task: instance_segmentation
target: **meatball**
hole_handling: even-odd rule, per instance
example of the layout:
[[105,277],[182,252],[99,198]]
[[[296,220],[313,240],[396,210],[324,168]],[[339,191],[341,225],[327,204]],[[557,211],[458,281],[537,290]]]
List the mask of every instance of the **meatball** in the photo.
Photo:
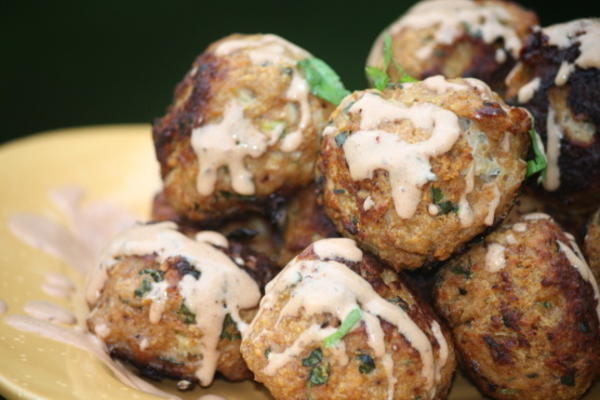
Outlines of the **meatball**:
[[600,195],[600,101],[597,96],[600,90],[600,19],[582,19],[537,30],[529,38],[522,52],[519,62],[507,79],[508,87],[507,98],[512,102],[524,105],[535,117],[537,130],[540,134],[546,150],[548,166],[543,178],[543,190],[537,184],[533,184],[541,197],[552,201],[565,213],[587,213],[586,218],[597,206]]
[[284,266],[293,258],[312,243],[317,240],[339,236],[333,224],[325,214],[322,207],[317,201],[317,192],[315,186],[311,185],[301,191],[295,196],[290,201],[286,208],[283,226],[283,245],[278,264]]
[[597,281],[600,281],[600,208],[592,217],[589,222],[587,228],[587,233],[585,237],[585,245],[584,249],[591,269]]
[[504,78],[513,66],[530,28],[538,23],[537,16],[532,12],[524,9],[512,2],[495,0],[472,1],[468,0],[430,0],[419,2],[383,32],[374,43],[367,61],[368,66],[384,67],[384,37],[390,34],[393,63],[389,66],[388,73],[394,78],[399,78],[398,66],[411,75],[420,79],[439,74],[450,78],[463,77],[474,77],[486,82],[496,90],[504,89]]
[[509,107],[482,82],[471,78],[446,80],[439,75],[417,83],[407,84],[381,92],[372,90],[356,92],[346,98],[332,115],[332,123],[324,131],[319,162],[325,211],[342,235],[355,239],[364,248],[374,253],[397,269],[415,269],[426,263],[446,259],[465,243],[502,218],[508,210],[525,175],[525,163],[522,159],[527,152],[531,120],[527,110]]
[[279,259],[281,244],[281,239],[272,223],[260,214],[256,213],[249,214],[232,219],[209,224],[198,223],[179,216],[167,201],[163,191],[155,195],[152,205],[152,221],[171,221],[177,223],[180,231],[192,235],[201,230],[210,229],[218,231],[230,239],[242,244],[250,249],[267,257],[276,264]]
[[217,219],[250,211],[262,211],[262,204],[273,194],[287,195],[311,181],[318,150],[318,134],[334,106],[310,94],[308,83],[297,67],[298,61],[311,57],[309,53],[274,35],[232,35],[212,44],[194,63],[192,68],[176,88],[174,102],[163,117],[153,124],[153,137],[166,197],[178,214],[195,221]]
[[446,264],[440,272],[434,296],[437,310],[447,320],[454,335],[458,355],[465,372],[485,395],[495,399],[577,399],[590,387],[600,358],[598,290],[596,283],[571,235],[564,232],[547,214],[527,214],[513,225],[505,225],[460,257]]
[[130,361],[144,374],[153,378],[166,377],[181,380],[184,387],[199,381],[202,386],[210,385],[216,370],[231,381],[252,378],[239,352],[241,333],[255,315],[263,286],[274,276],[274,269],[266,258],[259,256],[215,232],[206,231],[198,233],[194,239],[177,232],[175,223],[164,222],[134,227],[120,235],[111,242],[102,258],[101,264],[91,279],[87,289],[87,298],[91,311],[87,323],[90,330],[103,340],[112,356]]
[[269,284],[258,313],[242,340],[241,351],[256,380],[263,383],[276,399],[395,399],[445,399],[449,390],[455,363],[451,337],[427,306],[420,301],[406,286],[398,274],[382,267],[374,258],[361,252],[352,240],[344,238],[318,240],[302,252]]

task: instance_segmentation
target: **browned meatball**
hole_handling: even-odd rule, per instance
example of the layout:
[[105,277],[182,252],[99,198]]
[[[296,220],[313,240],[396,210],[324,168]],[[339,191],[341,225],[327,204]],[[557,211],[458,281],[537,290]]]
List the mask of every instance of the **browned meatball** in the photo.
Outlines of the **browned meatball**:
[[532,181],[532,187],[538,189],[539,196],[545,201],[553,201],[563,214],[579,218],[578,214],[586,214],[584,220],[594,211],[600,197],[600,101],[598,97],[600,90],[600,46],[600,19],[582,19],[537,30],[529,38],[518,63],[507,79],[509,87],[507,94],[509,101],[521,104],[531,111],[536,121],[536,129],[540,134],[547,154],[548,164],[541,186]]
[[597,281],[600,281],[600,208],[590,219],[587,228],[587,233],[585,237],[585,245],[584,249],[591,269]]
[[173,208],[167,201],[164,192],[160,191],[153,199],[151,216],[153,221],[171,221],[177,223],[181,232],[191,235],[203,229],[211,229],[222,233],[229,239],[242,244],[250,249],[267,257],[276,264],[279,260],[281,249],[281,240],[280,236],[270,221],[260,214],[256,213],[249,213],[244,216],[240,216],[236,218],[209,224],[191,221],[178,215]]
[[332,105],[313,96],[303,75],[297,67],[298,61],[310,57],[309,53],[274,35],[232,35],[213,44],[195,61],[191,70],[177,87],[174,101],[165,116],[154,123],[153,134],[157,157],[160,163],[166,198],[178,214],[195,221],[217,219],[249,211],[262,211],[262,205],[269,196],[275,194],[288,194],[305,185],[312,179],[318,147],[318,134],[332,110]]
[[284,267],[290,260],[315,241],[326,238],[335,237],[339,236],[333,224],[325,214],[322,207],[317,201],[317,190],[313,184],[301,191],[295,196],[290,201],[286,208],[285,214],[286,214],[283,226],[283,245],[278,264]]
[[527,110],[509,107],[482,82],[474,79],[447,79],[437,76],[420,82],[382,91],[356,92],[346,98],[332,116],[332,123],[324,131],[319,165],[323,189],[323,204],[327,214],[342,234],[355,239],[361,246],[377,255],[397,269],[415,269],[427,262],[446,259],[465,243],[504,217],[510,206],[525,175],[525,156],[529,142],[528,129],[532,126]]
[[[217,245],[188,238],[178,233],[172,223],[157,223],[134,228],[112,241],[102,263],[110,262],[106,268],[100,268],[89,287],[88,296],[91,312],[87,322],[89,329],[104,341],[111,355],[131,362],[145,375],[155,378],[166,377],[181,380],[184,387],[199,381],[204,385],[209,385],[215,370],[231,381],[252,378],[239,352],[241,326],[249,323],[255,315],[262,288],[274,275],[275,269],[267,259],[213,232],[200,232]],[[242,290],[250,285],[247,295],[256,297],[253,301],[254,305],[236,303],[241,297],[234,294],[236,290]],[[213,289],[230,290],[227,295]],[[238,277],[247,286],[238,286]],[[212,369],[210,365],[212,356],[216,357]],[[193,258],[200,253],[202,259]],[[197,307],[200,303],[209,307]]]
[[[430,0],[419,2],[383,32],[372,47],[367,64],[381,68],[384,64],[384,37],[390,34],[392,41],[392,51],[394,63],[405,70],[409,74],[420,79],[439,74],[450,78],[463,77],[473,77],[483,80],[496,90],[504,89],[504,79],[517,59],[523,42],[532,27],[538,24],[537,15],[512,2],[496,0]],[[387,71],[396,80],[399,74],[396,66],[392,64]]]
[[597,285],[571,236],[565,232],[545,214],[530,214],[512,225],[505,225],[467,253],[449,263],[441,270],[434,295],[436,307],[452,328],[462,368],[485,395],[495,399],[577,399],[591,386],[600,357]]
[[361,252],[350,239],[336,238],[316,241],[294,259],[269,285],[257,315],[243,339],[241,349],[244,358],[258,381],[264,384],[276,399],[374,399],[445,399],[449,390],[455,363],[452,341],[449,334],[426,305],[415,296],[397,273],[385,269],[372,257]]

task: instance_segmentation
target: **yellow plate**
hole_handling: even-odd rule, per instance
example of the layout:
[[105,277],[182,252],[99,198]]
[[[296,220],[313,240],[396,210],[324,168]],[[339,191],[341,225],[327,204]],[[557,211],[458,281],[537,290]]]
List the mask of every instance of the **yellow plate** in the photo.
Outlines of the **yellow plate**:
[[[75,311],[73,305],[44,294],[40,288],[45,273],[52,272],[68,275],[81,289],[84,280],[76,272],[55,258],[27,246],[14,237],[8,230],[6,222],[8,216],[17,212],[31,212],[61,221],[61,216],[49,201],[48,194],[51,189],[67,184],[76,184],[86,189],[89,200],[109,200],[126,208],[142,219],[147,219],[152,196],[159,187],[158,167],[154,157],[149,125],[120,125],[72,129],[49,132],[7,144],[0,149],[0,298],[8,304],[8,314],[23,314],[22,308],[27,300],[48,300]],[[0,321],[0,393],[10,399],[86,399],[157,399],[157,397],[138,392],[120,383],[109,370],[91,355],[81,350],[28,333],[17,331]],[[221,395],[230,400],[265,400],[270,398],[259,385],[249,382],[234,384],[218,380],[209,388],[182,393],[176,391],[172,382],[164,382],[158,386],[185,399],[197,399],[200,395],[209,393]],[[480,399],[481,395],[459,375],[454,385],[450,398],[463,400]],[[585,398],[600,398],[600,386]]]

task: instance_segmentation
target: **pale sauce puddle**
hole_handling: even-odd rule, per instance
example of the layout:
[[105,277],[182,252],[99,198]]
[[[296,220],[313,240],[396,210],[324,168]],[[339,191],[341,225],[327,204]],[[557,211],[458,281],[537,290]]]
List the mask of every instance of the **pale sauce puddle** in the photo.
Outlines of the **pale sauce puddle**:
[[[13,214],[8,219],[8,226],[11,232],[24,243],[60,259],[85,277],[96,266],[101,252],[110,239],[135,223],[136,218],[118,206],[105,202],[83,203],[85,193],[81,187],[68,186],[53,190],[50,194],[52,203],[66,219],[67,227],[42,215],[26,213]],[[87,331],[85,324],[69,327],[54,324],[53,322],[69,325],[77,324],[77,319],[71,312],[49,302],[43,301],[28,301],[23,309],[28,315],[8,315],[3,318],[6,323],[16,329],[37,334],[49,339],[64,343],[92,353],[113,372],[114,376],[127,386],[146,393],[169,399],[180,399],[180,397],[163,391],[133,373],[118,361],[111,359],[102,341]],[[56,298],[69,299],[76,291],[76,287],[68,277],[53,273],[47,273],[42,288],[43,292]],[[8,310],[6,303],[0,299],[0,316]],[[202,396],[203,400],[217,400],[222,398]],[[83,297],[77,296],[76,301],[83,302]],[[77,308],[86,306],[72,303]]]

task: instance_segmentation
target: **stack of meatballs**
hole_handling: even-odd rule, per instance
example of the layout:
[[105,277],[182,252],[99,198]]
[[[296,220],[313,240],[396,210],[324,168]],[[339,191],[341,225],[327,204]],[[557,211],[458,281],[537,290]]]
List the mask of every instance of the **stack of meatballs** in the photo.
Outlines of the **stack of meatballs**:
[[[176,88],[172,105],[153,125],[153,137],[164,188],[154,199],[152,221],[114,240],[89,288],[90,330],[102,339],[113,356],[128,360],[147,376],[173,378],[181,390],[210,385],[215,372],[229,380],[254,379],[264,385],[275,399],[365,399],[408,400],[447,399],[457,364],[484,396],[496,399],[579,399],[590,389],[600,368],[600,300],[596,279],[600,277],[600,19],[582,19],[540,29],[535,13],[502,0],[422,0],[382,32],[373,45],[366,66],[386,76],[385,85],[347,93],[331,69],[316,80],[310,63],[322,62],[303,49],[275,35],[231,35],[208,46]],[[325,95],[317,86],[329,79],[338,96]]]

